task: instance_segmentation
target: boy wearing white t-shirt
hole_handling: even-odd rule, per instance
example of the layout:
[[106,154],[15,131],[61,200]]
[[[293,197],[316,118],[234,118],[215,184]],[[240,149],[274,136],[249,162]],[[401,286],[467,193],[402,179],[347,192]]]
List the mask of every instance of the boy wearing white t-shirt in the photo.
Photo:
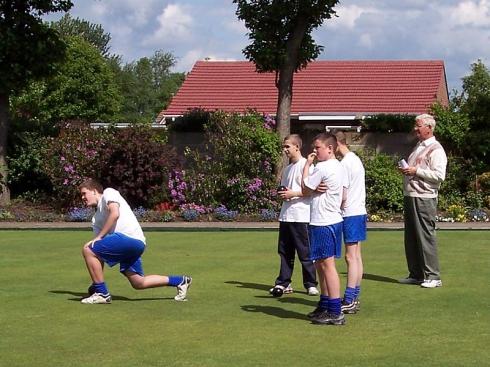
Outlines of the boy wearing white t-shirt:
[[366,226],[367,218],[366,204],[365,173],[364,167],[359,157],[354,153],[350,151],[346,143],[346,138],[344,133],[340,131],[335,133],[338,145],[337,152],[343,157],[341,163],[345,171],[344,190],[344,200],[342,204],[343,228],[343,236],[346,249],[345,258],[347,265],[347,282],[342,303],[342,311],[348,314],[352,314],[357,312],[359,308],[359,298],[361,282],[363,275],[363,265],[361,253],[361,241],[365,241],[367,230]]
[[[343,189],[344,171],[342,166],[335,156],[337,146],[336,137],[330,134],[322,133],[315,137],[313,143],[313,153],[309,154],[303,172],[303,194],[312,196],[310,215],[309,233],[310,243],[310,256],[314,263],[317,270],[321,291],[320,300],[316,309],[307,315],[315,324],[336,325],[345,325],[345,318],[341,310],[340,285],[340,280],[335,263],[335,258],[341,257],[342,237],[342,223],[341,208]],[[324,183],[327,188],[326,192],[320,193],[314,191],[320,183]],[[319,161],[310,175],[310,167],[315,159]]]
[[103,189],[102,185],[93,179],[86,179],[79,187],[82,200],[86,206],[95,207],[96,211],[92,221],[93,226],[94,238],[83,246],[82,253],[93,284],[89,288],[89,295],[80,302],[84,304],[108,304],[113,301],[105,283],[103,269],[105,262],[111,267],[119,263],[121,273],[126,276],[133,288],[140,290],[154,287],[173,286],[177,288],[177,295],[173,298],[178,301],[185,301],[187,292],[193,279],[185,275],[174,276],[154,275],[144,275],[141,258],[146,246],[144,234],[134,214],[126,201],[117,190],[110,188]]
[[283,171],[281,179],[281,185],[278,191],[278,195],[283,201],[279,218],[280,224],[279,228],[278,251],[280,258],[280,271],[273,288],[270,289],[270,293],[275,296],[280,296],[284,293],[292,293],[291,279],[294,267],[296,251],[302,267],[303,283],[308,295],[314,296],[318,295],[315,267],[309,257],[308,225],[310,218],[310,197],[303,197],[301,185],[303,170],[307,160],[301,154],[302,141],[299,135],[291,134],[284,139],[283,146],[283,151],[289,159],[289,164]]

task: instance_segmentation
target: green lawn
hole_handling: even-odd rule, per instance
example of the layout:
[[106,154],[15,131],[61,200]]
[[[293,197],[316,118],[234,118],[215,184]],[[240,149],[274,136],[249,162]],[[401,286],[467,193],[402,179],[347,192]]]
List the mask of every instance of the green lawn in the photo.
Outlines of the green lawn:
[[[396,284],[396,279],[406,276],[402,239],[404,233],[397,231],[369,231],[369,240],[364,244],[365,276],[361,298],[362,311],[356,315],[349,315],[345,327],[311,325],[304,315],[315,307],[316,299],[303,293],[298,263],[293,283],[297,292],[279,299],[271,298],[267,292],[277,275],[278,259],[276,252],[277,233],[273,231],[249,232],[147,232],[148,248],[143,258],[146,273],[190,274],[194,279],[187,302],[174,302],[175,288],[134,291],[115,268],[106,270],[106,279],[114,298],[112,305],[81,305],[79,301],[90,282],[80,254],[82,243],[90,238],[90,233],[82,231],[0,231],[0,360],[2,366],[317,366],[489,366],[490,324],[490,231],[439,231],[443,288],[431,289]],[[345,264],[339,259],[338,268],[345,286]]]

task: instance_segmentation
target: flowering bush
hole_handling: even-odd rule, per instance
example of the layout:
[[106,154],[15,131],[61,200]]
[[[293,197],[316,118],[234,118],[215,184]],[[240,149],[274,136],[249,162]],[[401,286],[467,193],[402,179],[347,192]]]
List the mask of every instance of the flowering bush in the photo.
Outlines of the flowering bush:
[[273,221],[277,220],[278,217],[278,213],[274,210],[270,209],[261,209],[260,212],[260,220],[263,221]]
[[69,206],[79,202],[79,195],[77,187],[85,177],[97,178],[105,187],[112,187],[120,191],[123,196],[132,206],[152,207],[157,203],[167,199],[168,172],[176,169],[180,162],[174,149],[165,144],[160,136],[148,127],[140,126],[121,129],[92,129],[87,126],[68,126],[61,130],[60,136],[56,138],[49,138],[44,151],[44,165],[45,171],[51,181],[56,195],[62,206]]
[[225,205],[221,205],[214,209],[214,215],[217,220],[224,221],[231,221],[235,220],[238,214],[238,211],[231,210],[227,209]]
[[198,202],[208,206],[215,206],[224,203],[231,209],[245,213],[253,213],[263,208],[276,209],[278,204],[274,198],[275,178],[273,170],[280,157],[281,147],[278,135],[270,129],[273,125],[271,117],[265,117],[254,112],[244,115],[216,112],[211,115],[209,122],[205,126],[205,146],[199,150],[187,150],[186,155],[190,166],[186,171],[184,180],[187,184],[187,190],[185,194],[187,202]]
[[72,222],[85,222],[90,221],[94,214],[94,210],[93,208],[83,207],[73,207],[67,212],[66,216],[66,220]]
[[469,220],[477,222],[487,222],[489,221],[489,217],[487,213],[482,209],[473,209],[467,213],[467,216]]

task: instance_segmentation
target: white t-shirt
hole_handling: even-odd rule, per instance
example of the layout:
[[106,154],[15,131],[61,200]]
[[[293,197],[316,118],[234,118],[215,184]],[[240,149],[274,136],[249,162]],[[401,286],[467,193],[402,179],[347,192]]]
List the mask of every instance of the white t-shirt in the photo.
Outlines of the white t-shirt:
[[313,193],[310,208],[310,225],[324,226],[339,223],[343,221],[340,208],[342,200],[344,174],[344,170],[338,159],[328,159],[330,160],[320,162],[316,165],[312,173],[305,180],[306,187],[315,190],[322,181],[327,185],[327,191],[324,193]]
[[110,188],[106,188],[103,192],[103,194],[97,206],[97,209],[92,219],[93,232],[98,235],[105,223],[109,214],[108,205],[111,201],[119,204],[119,217],[114,228],[111,229],[109,233],[117,232],[144,242],[146,241],[142,230],[134,214],[126,201],[117,190]]
[[[310,197],[294,197],[288,200],[283,201],[280,214],[279,215],[279,221],[286,222],[293,222],[308,223],[310,220]],[[301,184],[303,169],[306,163],[306,158],[302,157],[296,162],[290,164],[283,170],[281,181],[281,185],[286,187],[293,191],[302,191]]]
[[341,163],[344,168],[345,175],[344,186],[347,190],[346,195],[346,200],[342,212],[343,217],[347,217],[367,214],[366,207],[365,173],[363,165],[359,157],[354,152],[348,152],[341,161]]

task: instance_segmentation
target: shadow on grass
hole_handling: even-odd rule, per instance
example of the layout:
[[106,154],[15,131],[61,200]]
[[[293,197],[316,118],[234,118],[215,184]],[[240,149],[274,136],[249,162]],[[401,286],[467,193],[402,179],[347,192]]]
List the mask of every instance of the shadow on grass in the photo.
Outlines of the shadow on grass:
[[317,307],[316,306],[318,302],[318,297],[315,297],[310,300],[302,298],[291,296],[293,295],[285,295],[279,298],[275,298],[270,295],[266,295],[262,296],[255,296],[255,298],[266,299],[276,299],[278,302],[286,304],[300,304],[313,307]]
[[269,285],[255,283],[251,283],[238,281],[226,281],[223,283],[229,284],[236,285],[241,288],[255,289],[267,291],[269,290],[271,286]]
[[[368,280],[383,282],[392,283],[399,283],[397,279],[387,277],[379,275],[364,273],[363,275],[363,279]],[[347,275],[347,273],[345,272],[343,272],[340,274]]]
[[244,311],[249,312],[262,313],[273,316],[286,319],[293,319],[308,320],[307,316],[303,314],[293,311],[286,310],[282,308],[278,307],[269,306],[255,305],[244,305],[240,307]]
[[[134,299],[125,297],[124,296],[110,295],[112,296],[112,300],[125,301],[132,302],[141,301],[145,301],[168,300],[172,300],[175,298],[171,297],[151,298],[138,298]],[[76,297],[78,298],[68,298],[68,300],[73,301],[80,302],[81,299],[88,296],[89,295],[85,292],[77,292],[62,290],[51,290],[50,293],[71,295]]]

